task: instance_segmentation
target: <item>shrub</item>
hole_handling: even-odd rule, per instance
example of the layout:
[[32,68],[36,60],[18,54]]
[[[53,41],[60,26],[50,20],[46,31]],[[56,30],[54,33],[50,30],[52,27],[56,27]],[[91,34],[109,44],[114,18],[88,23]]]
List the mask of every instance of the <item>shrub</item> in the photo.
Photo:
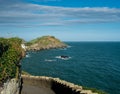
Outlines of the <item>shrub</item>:
[[17,79],[18,73],[17,75],[18,71],[17,73],[19,66],[19,62],[22,56],[23,50],[21,47],[22,40],[19,38],[10,38],[8,39],[0,38],[0,83],[4,82],[5,80],[9,78],[13,78],[16,77]]

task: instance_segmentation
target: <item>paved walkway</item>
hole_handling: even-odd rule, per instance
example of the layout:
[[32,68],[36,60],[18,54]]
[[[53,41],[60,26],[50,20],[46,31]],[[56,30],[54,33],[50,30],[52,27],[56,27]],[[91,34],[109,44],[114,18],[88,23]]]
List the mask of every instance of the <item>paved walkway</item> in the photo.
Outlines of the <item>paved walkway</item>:
[[21,94],[55,94],[54,91],[53,91],[49,88],[42,88],[35,86],[34,86],[23,84],[23,86]]

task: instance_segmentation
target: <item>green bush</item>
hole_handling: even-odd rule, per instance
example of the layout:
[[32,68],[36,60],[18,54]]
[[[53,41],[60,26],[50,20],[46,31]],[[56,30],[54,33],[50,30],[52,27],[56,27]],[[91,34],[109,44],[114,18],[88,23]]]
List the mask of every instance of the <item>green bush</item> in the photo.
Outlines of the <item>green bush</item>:
[[19,62],[21,58],[23,53],[23,49],[21,48],[21,44],[23,40],[22,40],[19,38],[10,38],[8,39],[0,38],[0,83],[4,82],[5,80],[9,78],[13,78],[18,76],[17,72],[19,67]]

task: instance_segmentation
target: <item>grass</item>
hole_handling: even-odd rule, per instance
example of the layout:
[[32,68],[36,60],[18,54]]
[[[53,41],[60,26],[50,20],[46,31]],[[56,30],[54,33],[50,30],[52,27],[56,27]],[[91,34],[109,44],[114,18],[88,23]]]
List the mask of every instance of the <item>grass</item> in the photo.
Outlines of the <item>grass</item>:
[[83,87],[83,89],[88,90],[90,90],[95,93],[102,94],[109,94],[107,92],[100,90],[99,90],[95,88]]
[[25,71],[22,71],[22,75],[31,75],[31,74]]

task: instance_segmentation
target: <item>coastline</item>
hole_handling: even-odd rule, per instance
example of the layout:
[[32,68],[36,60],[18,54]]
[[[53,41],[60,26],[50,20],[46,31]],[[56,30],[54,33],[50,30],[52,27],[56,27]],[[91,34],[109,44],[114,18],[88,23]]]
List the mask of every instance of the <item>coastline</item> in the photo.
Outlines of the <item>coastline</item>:
[[[20,72],[21,66],[22,65],[19,65],[17,70],[16,73],[16,78],[11,79],[7,81],[4,85],[2,92],[0,90],[1,94],[34,94],[35,91],[36,93],[37,94],[65,94],[63,93],[68,94],[98,94],[98,93],[93,93],[91,89],[90,90],[86,90],[81,86],[76,85],[72,83],[62,80],[58,78],[49,77],[43,76],[37,76],[25,75],[21,75],[21,70]],[[22,56],[18,59],[22,59],[23,56],[25,56],[26,48],[24,44],[22,45],[21,46],[22,49],[21,52],[22,55],[19,56]],[[62,48],[65,46],[60,47],[60,46],[54,48]],[[52,49],[51,48],[47,48],[48,49]],[[41,49],[38,49],[35,51],[39,50]],[[103,94],[104,93],[100,93],[99,94]],[[46,50],[46,48],[45,49],[43,50]],[[24,53],[23,51],[24,49]],[[63,55],[62,57],[64,57]],[[7,92],[9,93],[6,93]],[[20,92],[22,93],[19,93]]]

